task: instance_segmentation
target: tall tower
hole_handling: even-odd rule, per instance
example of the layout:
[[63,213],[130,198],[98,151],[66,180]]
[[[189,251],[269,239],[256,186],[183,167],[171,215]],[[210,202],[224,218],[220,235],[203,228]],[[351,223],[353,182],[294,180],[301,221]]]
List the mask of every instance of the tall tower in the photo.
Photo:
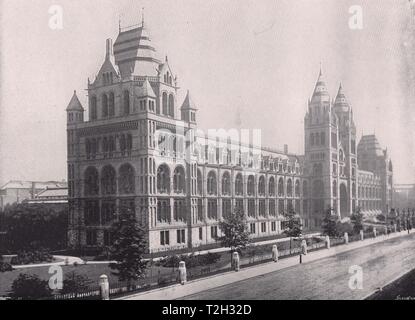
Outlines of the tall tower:
[[337,152],[332,154],[337,154],[337,159],[333,158],[333,166],[337,163],[338,179],[337,187],[338,189],[338,200],[337,211],[341,216],[342,218],[350,215],[356,210],[357,192],[357,166],[356,127],[353,118],[353,112],[345,96],[342,85],[340,84],[337,96],[334,103],[333,108],[338,120],[338,139]]
[[331,187],[332,183],[331,150],[331,141],[332,133],[337,135],[337,126],[336,119],[332,114],[330,97],[327,88],[322,71],[320,70],[319,76],[312,96],[308,103],[308,109],[305,118],[305,174],[311,188],[309,193],[310,197],[310,206],[309,211],[311,215],[311,226],[320,227],[325,211],[329,208],[333,206],[333,199]]

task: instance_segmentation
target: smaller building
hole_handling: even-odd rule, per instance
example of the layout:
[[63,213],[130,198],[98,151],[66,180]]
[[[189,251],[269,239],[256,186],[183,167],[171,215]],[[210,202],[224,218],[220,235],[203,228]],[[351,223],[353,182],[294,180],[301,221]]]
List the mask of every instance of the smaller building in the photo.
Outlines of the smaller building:
[[36,181],[30,181],[12,180],[7,183],[0,188],[0,210],[4,210],[7,205],[18,204],[28,200],[34,200],[37,195],[47,189],[54,189],[67,188],[67,183],[64,181],[48,181],[44,182]]
[[25,201],[29,204],[60,204],[64,205],[68,203],[68,188],[66,187],[61,187],[59,188],[47,188],[38,194],[32,199],[27,200]]

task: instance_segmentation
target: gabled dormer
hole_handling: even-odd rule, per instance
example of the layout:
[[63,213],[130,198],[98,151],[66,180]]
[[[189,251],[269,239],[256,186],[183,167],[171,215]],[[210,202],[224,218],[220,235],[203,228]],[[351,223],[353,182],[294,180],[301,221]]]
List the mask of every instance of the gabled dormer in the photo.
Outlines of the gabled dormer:
[[160,79],[161,82],[166,85],[171,86],[176,88],[177,86],[177,78],[174,74],[169,64],[168,58],[166,55],[165,62],[161,64],[158,71]]
[[112,39],[106,39],[106,51],[105,60],[100,69],[92,85],[96,87],[107,86],[116,83],[120,80],[118,68],[115,63],[115,60],[113,50],[113,44]]

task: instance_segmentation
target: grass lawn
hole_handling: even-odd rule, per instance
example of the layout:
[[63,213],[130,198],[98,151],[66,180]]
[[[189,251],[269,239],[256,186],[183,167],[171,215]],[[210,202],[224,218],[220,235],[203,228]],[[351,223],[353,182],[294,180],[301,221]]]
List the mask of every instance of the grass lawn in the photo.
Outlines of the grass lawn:
[[378,292],[367,299],[369,300],[395,300],[399,299],[403,300],[408,299],[412,300],[415,299],[415,285],[414,287],[415,279],[415,268],[414,270],[405,275],[399,279],[393,282],[387,286],[383,288],[382,292]]

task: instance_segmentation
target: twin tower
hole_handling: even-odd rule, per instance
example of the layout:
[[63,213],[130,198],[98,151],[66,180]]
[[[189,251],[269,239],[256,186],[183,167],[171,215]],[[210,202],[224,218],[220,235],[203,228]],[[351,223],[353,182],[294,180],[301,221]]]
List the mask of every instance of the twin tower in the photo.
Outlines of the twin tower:
[[333,208],[334,212],[343,218],[348,216],[357,209],[358,172],[356,138],[356,129],[353,117],[353,112],[346,98],[341,84],[335,100],[331,100],[321,69],[319,77],[311,99],[308,103],[308,108],[305,118],[305,174],[308,178],[311,186],[311,212],[323,212],[329,208]]

